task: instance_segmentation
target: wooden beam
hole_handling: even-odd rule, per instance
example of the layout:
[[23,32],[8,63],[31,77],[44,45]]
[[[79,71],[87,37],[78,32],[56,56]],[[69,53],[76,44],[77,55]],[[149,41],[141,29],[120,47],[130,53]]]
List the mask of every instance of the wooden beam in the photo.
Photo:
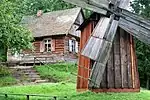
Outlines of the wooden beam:
[[130,43],[131,51],[131,61],[132,67],[131,65],[132,75],[132,87],[134,90],[135,86],[135,71],[134,68],[135,70],[134,66],[135,68],[134,63],[134,57],[133,53],[134,55],[133,46],[133,39],[131,35],[130,37],[130,41],[131,45]]
[[125,88],[124,89],[120,88],[116,89],[112,88],[108,89],[107,88],[105,89],[91,89],[92,92],[100,93],[101,92],[113,92],[117,93],[124,92],[140,92],[140,88],[135,89],[131,89]]
[[106,15],[107,11],[103,9],[103,7],[106,8],[104,7],[108,8],[109,2],[105,0],[63,0],[63,1],[70,3],[74,5],[81,6],[79,7],[85,8],[98,13]]
[[[140,24],[142,23],[137,24],[132,21],[128,21],[130,20],[124,18],[120,18],[119,22],[119,26],[123,29],[128,32],[132,35],[136,37],[138,39],[147,44],[150,44],[150,30],[148,28],[144,27],[143,28]],[[132,20],[136,21],[133,19],[132,19]]]

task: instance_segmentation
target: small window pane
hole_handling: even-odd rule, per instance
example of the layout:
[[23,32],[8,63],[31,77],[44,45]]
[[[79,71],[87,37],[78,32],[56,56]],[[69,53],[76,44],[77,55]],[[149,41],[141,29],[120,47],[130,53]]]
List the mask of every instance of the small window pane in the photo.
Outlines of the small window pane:
[[47,40],[44,40],[45,43],[47,43]]
[[49,39],[45,40],[44,39],[45,48],[45,52],[50,52],[51,50],[51,40]]
[[48,47],[51,47],[51,44],[48,44]]

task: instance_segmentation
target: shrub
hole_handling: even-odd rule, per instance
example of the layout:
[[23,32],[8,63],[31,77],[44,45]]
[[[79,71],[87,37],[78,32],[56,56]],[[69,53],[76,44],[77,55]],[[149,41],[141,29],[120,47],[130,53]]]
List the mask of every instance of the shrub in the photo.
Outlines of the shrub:
[[12,73],[11,72],[6,66],[1,65],[0,68],[0,77],[7,76],[8,76]]

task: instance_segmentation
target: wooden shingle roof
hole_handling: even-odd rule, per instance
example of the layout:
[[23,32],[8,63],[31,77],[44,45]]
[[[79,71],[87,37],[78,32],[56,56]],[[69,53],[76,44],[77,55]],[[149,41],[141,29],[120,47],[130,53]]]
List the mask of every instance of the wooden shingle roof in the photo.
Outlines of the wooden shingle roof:
[[71,27],[75,22],[81,10],[81,8],[71,8],[73,9],[69,9],[57,11],[45,13],[39,17],[35,16],[36,15],[32,16],[24,16],[22,19],[21,24],[25,25],[33,34],[33,37],[41,37],[57,35],[63,35],[68,34],[70,29],[71,29]]

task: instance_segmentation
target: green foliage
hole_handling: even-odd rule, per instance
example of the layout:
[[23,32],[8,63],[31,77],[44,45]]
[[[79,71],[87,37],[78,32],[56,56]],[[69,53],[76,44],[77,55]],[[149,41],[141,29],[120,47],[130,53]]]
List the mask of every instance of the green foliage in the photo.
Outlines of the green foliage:
[[[150,75],[150,55],[149,57],[150,53],[150,46],[145,44],[138,40],[134,40],[136,41],[136,46],[138,62],[139,73],[140,75],[141,85],[144,87],[146,87],[146,83],[147,85],[147,89],[148,87],[150,88],[147,83],[149,81],[150,81],[149,79]],[[149,7],[150,3],[150,0],[134,0],[132,4],[132,7],[136,13],[141,15],[142,16],[146,18],[150,18],[150,5]]]
[[150,7],[149,3],[150,5],[150,0],[134,0],[132,3],[132,7],[136,13],[137,13],[141,15],[146,18],[149,18],[150,16],[150,9],[149,11]]
[[24,0],[22,1],[22,5],[23,11],[22,12],[26,15],[31,15],[36,14],[38,10],[43,10],[44,13],[47,12],[58,10],[61,10],[74,7],[75,6],[68,3],[64,2],[61,0]]
[[0,77],[7,76],[9,76],[11,73],[6,66],[0,66]]
[[64,63],[59,63],[61,64],[53,64],[49,65],[37,66],[35,68],[40,74],[41,77],[45,79],[49,79],[49,81],[54,82],[60,82],[64,81],[73,82],[75,83],[76,79],[76,77],[70,73],[76,73],[77,71],[77,66],[75,64],[71,64],[67,63],[68,64]]
[[16,51],[18,52],[22,49],[27,49],[32,47],[31,40],[33,39],[30,32],[20,25],[19,24],[21,18],[21,14],[19,13],[20,9],[16,2],[18,1],[14,0],[1,0],[0,3],[0,44],[1,48],[0,48],[1,50],[0,51],[5,53],[0,53],[1,54],[0,56],[6,57],[8,48],[13,51],[16,52]]

